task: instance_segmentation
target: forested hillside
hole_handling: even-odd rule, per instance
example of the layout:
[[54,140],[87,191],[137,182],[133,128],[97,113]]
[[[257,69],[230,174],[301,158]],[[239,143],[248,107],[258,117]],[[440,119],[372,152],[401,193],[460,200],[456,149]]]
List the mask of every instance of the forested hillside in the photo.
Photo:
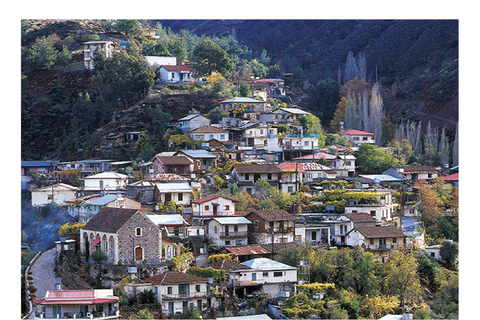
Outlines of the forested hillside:
[[[297,104],[318,116],[326,132],[338,132],[338,123],[356,115],[350,111],[368,104],[368,110],[382,109],[375,117],[389,117],[379,130],[390,124],[392,128],[384,140],[406,136],[405,128],[416,125],[416,130],[426,134],[429,125],[438,142],[443,129],[451,147],[455,142],[458,118],[458,20],[187,20],[23,20],[22,26],[22,159],[54,158],[63,160],[94,157],[137,158],[140,151],[130,144],[114,145],[109,139],[128,131],[148,131],[149,154],[163,150],[170,133],[168,123],[185,115],[193,108],[204,114],[214,110],[220,100],[247,93],[232,84],[234,77],[285,78],[288,98],[275,104]],[[145,55],[169,55],[177,57],[177,62],[193,62],[204,77],[208,76],[202,59],[208,44],[224,56],[220,79],[212,80],[204,85],[174,88],[154,86],[157,76],[141,57]],[[101,62],[95,71],[85,70],[83,63],[83,43],[92,40],[111,40],[127,45],[121,54]],[[145,36],[140,29],[156,28],[156,40]],[[370,128],[364,122],[348,123],[362,131]],[[372,104],[372,92],[378,92],[378,103]],[[356,105],[354,109],[349,108],[348,102]],[[352,98],[343,104],[341,98]],[[351,82],[357,77],[361,83]],[[120,75],[131,75],[128,79]]]

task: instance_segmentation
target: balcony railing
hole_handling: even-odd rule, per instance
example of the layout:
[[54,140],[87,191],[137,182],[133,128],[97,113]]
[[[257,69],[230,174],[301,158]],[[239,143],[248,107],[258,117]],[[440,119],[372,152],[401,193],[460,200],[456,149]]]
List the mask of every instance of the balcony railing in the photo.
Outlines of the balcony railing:
[[392,250],[400,248],[406,248],[409,246],[404,246],[403,243],[397,243],[395,244],[391,244],[373,245],[367,245],[366,249],[376,251],[383,251]]
[[248,232],[246,231],[239,231],[235,232],[236,231],[232,232],[221,232],[220,234],[220,238],[229,238],[242,237],[246,237],[248,236]]
[[269,232],[276,232],[283,233],[294,232],[294,227],[268,227],[265,229]]
[[170,294],[163,294],[162,297],[165,300],[186,299],[195,298],[203,298],[207,297],[207,293],[205,292],[196,292],[192,293],[188,293]]
[[265,280],[254,280],[250,281],[244,280],[245,281],[234,280],[233,283],[235,287],[250,286],[254,286],[263,285],[265,282]]

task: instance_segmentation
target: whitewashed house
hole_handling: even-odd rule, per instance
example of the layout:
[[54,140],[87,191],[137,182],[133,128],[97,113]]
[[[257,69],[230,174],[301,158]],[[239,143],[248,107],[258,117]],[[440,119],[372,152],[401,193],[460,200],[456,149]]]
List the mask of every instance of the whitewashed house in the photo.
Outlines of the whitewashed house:
[[106,58],[110,58],[115,50],[115,43],[111,41],[90,41],[84,43],[84,64],[87,69],[91,70],[95,68],[94,64],[93,59],[95,55],[95,51],[99,50],[104,52]]
[[331,237],[335,244],[342,245],[346,244],[346,234],[356,227],[375,227],[377,223],[376,218],[366,213],[347,213],[342,215],[337,219],[337,223],[333,224],[333,231]]
[[260,290],[261,291],[267,293],[269,298],[289,298],[294,292],[294,286],[297,282],[297,274],[298,268],[294,267],[266,258],[257,258],[240,263],[252,269],[244,273],[242,272],[238,279],[239,282],[244,281],[257,281],[264,282]]
[[209,221],[208,226],[208,239],[213,243],[221,246],[238,245],[246,245],[248,241],[248,225],[253,223],[244,217],[237,217],[233,216],[231,217],[216,217]]
[[191,187],[188,182],[168,182],[166,183],[155,183],[154,197],[155,201],[160,202],[166,204],[170,201],[174,201],[178,205],[189,206],[193,198],[193,192]]
[[160,77],[159,82],[164,83],[181,83],[194,82],[197,72],[198,71],[189,66],[183,65],[163,65],[159,67],[160,73]]
[[363,203],[356,200],[350,200],[345,207],[345,213],[366,213],[375,218],[375,219],[383,224],[388,224],[393,218],[393,214],[398,204],[393,201],[392,190],[386,189],[378,190],[378,189],[374,191],[380,194],[376,200],[372,202],[367,203]]
[[31,193],[31,202],[33,207],[40,207],[44,206],[48,204],[54,203],[58,205],[62,205],[71,200],[75,200],[78,188],[67,184],[60,183],[33,190]]
[[229,131],[222,128],[210,126],[204,126],[190,131],[189,134],[190,138],[194,140],[204,141],[208,141],[214,139],[223,142],[229,141]]
[[375,144],[376,142],[375,137],[376,139],[376,134],[374,133],[362,131],[354,129],[347,129],[349,130],[344,130],[340,132],[340,136],[342,137],[346,137],[349,143],[353,146],[360,146],[363,144]]
[[114,172],[104,172],[92,175],[84,178],[84,191],[109,191],[122,190],[126,188],[127,180],[128,176],[126,175]]
[[231,216],[235,215],[235,203],[239,203],[240,201],[225,197],[219,196],[209,196],[193,201],[192,202],[192,215],[193,221],[201,221],[203,218],[208,220],[214,217],[218,217]]
[[210,126],[211,122],[212,121],[208,118],[204,116],[197,113],[198,114],[190,114],[178,120],[178,126],[182,131],[182,132],[187,134],[191,131],[204,126]]

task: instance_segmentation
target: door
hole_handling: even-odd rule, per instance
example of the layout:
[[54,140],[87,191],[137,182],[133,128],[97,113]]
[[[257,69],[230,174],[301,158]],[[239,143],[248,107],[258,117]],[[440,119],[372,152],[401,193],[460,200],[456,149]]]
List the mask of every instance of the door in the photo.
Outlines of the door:
[[143,251],[142,247],[136,247],[135,250],[135,261],[142,261],[143,255]]
[[256,273],[252,273],[252,281],[256,281]]
[[312,241],[318,240],[317,239],[317,232],[316,231],[312,231],[312,237],[311,235]]
[[213,204],[213,215],[216,216],[217,216],[218,206],[218,205]]
[[171,193],[165,193],[165,204],[166,204],[170,201],[172,200],[172,196]]

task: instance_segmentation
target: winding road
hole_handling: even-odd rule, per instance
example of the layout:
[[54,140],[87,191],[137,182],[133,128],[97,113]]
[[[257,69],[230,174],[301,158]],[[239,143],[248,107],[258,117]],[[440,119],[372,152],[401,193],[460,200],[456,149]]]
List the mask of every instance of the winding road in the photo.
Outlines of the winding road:
[[36,297],[37,299],[45,297],[46,291],[55,289],[55,276],[54,272],[55,262],[55,256],[56,248],[51,249],[42,253],[31,267],[32,276],[34,285],[37,290],[36,293]]

